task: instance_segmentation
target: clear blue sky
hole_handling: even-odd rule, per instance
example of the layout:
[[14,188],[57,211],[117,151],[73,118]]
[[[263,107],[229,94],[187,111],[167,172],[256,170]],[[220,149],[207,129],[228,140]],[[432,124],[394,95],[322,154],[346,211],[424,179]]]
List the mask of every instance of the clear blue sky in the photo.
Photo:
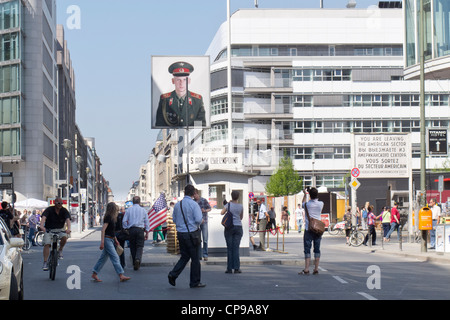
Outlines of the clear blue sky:
[[[57,0],[58,23],[65,25],[65,34],[76,76],[76,91],[77,107],[76,120],[84,137],[94,137],[96,141],[96,150],[102,162],[102,172],[108,181],[117,201],[124,200],[133,181],[138,179],[140,165],[146,163],[156,140],[158,130],[151,130],[151,55],[203,55],[206,51],[220,25],[227,20],[227,0]],[[319,8],[320,0],[258,0],[259,8]],[[67,8],[72,5],[77,5],[80,9],[80,29],[67,29],[67,20],[71,15],[67,13]],[[254,0],[231,0],[231,12],[242,8],[254,8]],[[344,8],[349,0],[323,0],[324,8]],[[371,5],[378,5],[378,0],[356,0],[358,8],[366,8]]]

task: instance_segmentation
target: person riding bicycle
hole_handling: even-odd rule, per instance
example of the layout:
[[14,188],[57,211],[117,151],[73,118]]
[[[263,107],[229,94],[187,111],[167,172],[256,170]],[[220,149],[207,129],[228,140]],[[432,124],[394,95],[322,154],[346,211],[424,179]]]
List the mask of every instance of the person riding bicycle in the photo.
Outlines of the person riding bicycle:
[[[43,212],[40,224],[41,229],[44,233],[44,240],[43,259],[44,257],[43,270],[48,272],[48,265],[47,261],[49,256],[51,243],[52,243],[52,234],[47,231],[58,232],[58,236],[61,238],[58,256],[61,260],[63,258],[62,251],[67,240],[67,236],[71,233],[71,225],[70,214],[68,210],[62,206],[63,202],[61,198],[56,198],[54,206],[50,206]],[[67,225],[67,227],[64,231],[64,225]]]

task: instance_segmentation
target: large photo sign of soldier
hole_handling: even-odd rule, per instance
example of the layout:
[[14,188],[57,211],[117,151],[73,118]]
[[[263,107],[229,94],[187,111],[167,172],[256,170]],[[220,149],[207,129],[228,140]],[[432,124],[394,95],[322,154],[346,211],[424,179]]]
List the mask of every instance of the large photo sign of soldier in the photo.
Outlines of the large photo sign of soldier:
[[152,128],[205,128],[210,126],[210,83],[209,60],[209,56],[152,56]]

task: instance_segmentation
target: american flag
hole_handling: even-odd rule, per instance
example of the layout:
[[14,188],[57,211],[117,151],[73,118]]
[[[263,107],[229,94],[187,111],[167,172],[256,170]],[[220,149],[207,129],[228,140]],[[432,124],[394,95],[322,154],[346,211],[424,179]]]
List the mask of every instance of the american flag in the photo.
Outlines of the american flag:
[[153,230],[165,222],[167,218],[167,205],[164,193],[161,193],[159,197],[153,205],[151,209],[148,213],[149,222],[150,226],[150,230]]

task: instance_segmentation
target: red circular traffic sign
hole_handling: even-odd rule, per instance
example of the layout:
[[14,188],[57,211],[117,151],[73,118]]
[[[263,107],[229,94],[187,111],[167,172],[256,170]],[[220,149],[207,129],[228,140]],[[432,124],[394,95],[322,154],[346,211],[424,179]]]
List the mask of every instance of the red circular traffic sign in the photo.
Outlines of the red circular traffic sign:
[[357,168],[353,168],[351,171],[351,175],[356,178],[357,177],[360,175],[360,170]]

